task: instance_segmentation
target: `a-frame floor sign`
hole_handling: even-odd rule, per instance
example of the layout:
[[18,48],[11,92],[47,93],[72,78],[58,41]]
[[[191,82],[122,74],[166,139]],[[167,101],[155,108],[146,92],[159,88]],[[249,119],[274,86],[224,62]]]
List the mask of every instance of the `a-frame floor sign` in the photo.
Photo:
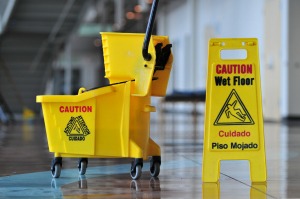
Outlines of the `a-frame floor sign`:
[[220,164],[221,160],[249,160],[250,166],[250,177],[252,182],[266,182],[267,176],[264,136],[261,93],[260,74],[258,47],[258,40],[254,38],[220,38],[209,40],[208,68],[205,115],[204,144],[203,155],[202,178],[203,182],[218,182],[220,175]]

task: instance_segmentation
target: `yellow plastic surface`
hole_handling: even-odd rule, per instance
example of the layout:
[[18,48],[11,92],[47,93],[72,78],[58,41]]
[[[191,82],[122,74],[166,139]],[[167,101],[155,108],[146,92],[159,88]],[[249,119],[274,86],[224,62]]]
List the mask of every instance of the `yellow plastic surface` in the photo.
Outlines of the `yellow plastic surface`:
[[[165,96],[170,73],[173,59],[172,54],[169,59],[164,71],[156,71],[155,75],[153,75],[156,56],[155,49],[155,45],[158,43],[163,43],[163,46],[170,43],[167,36],[152,36],[150,40],[148,52],[151,54],[152,58],[150,61],[145,61],[142,55],[142,48],[145,35],[143,34],[123,33],[101,32],[103,47],[106,78],[108,78],[111,84],[124,81],[134,80],[134,89],[132,94],[139,96],[146,96],[149,92],[153,96]],[[158,77],[158,79],[153,81],[152,77]],[[151,91],[148,89],[152,88]]]
[[78,95],[51,95],[37,96],[36,101],[42,104],[44,118],[49,148],[50,152],[54,152],[56,157],[124,157],[141,158],[146,159],[150,156],[160,156],[160,148],[150,137],[150,112],[155,112],[155,107],[151,105],[151,95],[163,96],[165,94],[172,62],[172,54],[164,71],[156,71],[155,76],[160,79],[152,81],[155,62],[155,54],[154,45],[158,42],[162,42],[165,46],[169,42],[167,37],[161,36],[153,36],[150,42],[149,51],[152,56],[152,60],[148,62],[143,60],[142,53],[143,34],[105,33],[101,33],[103,42],[106,76],[110,81],[111,85],[87,91],[83,88],[79,89]]
[[[263,124],[262,106],[261,99],[261,92],[258,50],[258,39],[248,38],[233,39],[228,38],[224,39],[211,39],[209,43],[208,68],[206,101],[204,143],[203,158],[203,182],[214,182],[218,181],[220,173],[220,160],[249,160],[250,164],[250,177],[253,182],[265,182],[267,177],[266,170],[266,163]],[[222,57],[221,53],[228,51],[241,51],[246,52],[246,57],[230,58]]]

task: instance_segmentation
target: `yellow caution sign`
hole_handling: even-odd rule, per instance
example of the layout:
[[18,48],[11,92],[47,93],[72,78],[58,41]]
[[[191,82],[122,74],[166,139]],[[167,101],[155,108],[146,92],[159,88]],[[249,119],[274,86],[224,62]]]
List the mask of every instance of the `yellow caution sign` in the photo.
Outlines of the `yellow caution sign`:
[[206,102],[205,123],[202,176],[203,176],[203,182],[217,182],[220,175],[220,160],[249,160],[250,164],[250,173],[251,181],[256,182],[265,182],[267,177],[264,139],[261,92],[259,63],[258,50],[258,39],[250,38],[231,39],[227,38],[225,39],[210,39],[209,44],[208,69]]

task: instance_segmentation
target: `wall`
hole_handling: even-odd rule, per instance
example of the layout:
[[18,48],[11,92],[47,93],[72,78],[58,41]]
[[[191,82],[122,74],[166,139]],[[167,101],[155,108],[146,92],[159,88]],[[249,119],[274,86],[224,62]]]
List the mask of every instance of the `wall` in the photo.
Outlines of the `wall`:
[[207,58],[207,49],[208,39],[212,37],[255,37],[259,39],[260,43],[260,52],[263,52],[263,18],[264,12],[263,1],[257,0],[250,1],[244,0],[229,0],[225,1],[213,0],[189,0],[187,1],[175,1],[159,10],[158,19],[158,34],[168,35],[173,44],[173,50],[175,55],[174,74],[176,81],[173,85],[175,89],[204,89],[205,85]]
[[296,118],[300,118],[300,104],[299,106],[300,98],[300,88],[299,84],[300,70],[300,58],[299,54],[300,50],[300,41],[299,37],[300,33],[300,20],[299,22],[300,15],[299,11],[300,7],[300,1],[294,0],[289,0],[288,15],[288,43],[288,47],[287,70],[287,79],[286,77],[287,82],[285,89],[287,89],[287,97],[288,97],[286,101],[287,105],[287,109],[285,113],[284,117]]
[[[284,0],[228,0],[224,1],[216,0],[187,0],[185,1],[174,1],[174,3],[170,3],[159,11],[159,15],[158,28],[159,34],[169,35],[170,39],[173,44],[174,64],[174,69],[172,75],[172,84],[169,90],[171,92],[176,89],[183,90],[194,90],[205,89],[206,85],[207,49],[208,39],[215,37],[253,37],[258,38],[259,43],[263,104],[263,110],[265,118],[272,120],[278,120],[285,114],[289,114],[293,111],[299,113],[298,108],[294,108],[296,101],[300,101],[300,95],[292,96],[293,100],[289,98],[285,99],[287,92],[283,89],[288,86],[281,82],[286,78],[283,76],[286,57],[285,41],[286,35],[284,28],[286,25],[286,15],[288,2]],[[298,76],[298,67],[300,61],[295,60],[293,71],[289,70],[291,74]],[[282,103],[288,100],[293,107],[289,106],[288,110],[284,110]],[[289,16],[295,19],[295,24],[300,23],[297,16]],[[295,11],[298,5],[297,0],[293,0]],[[297,43],[292,42],[294,47],[292,48],[300,48]],[[300,56],[295,55],[295,59],[299,59]],[[294,15],[299,14],[294,11]],[[290,87],[289,91],[294,88]],[[291,36],[296,37],[297,34]]]
[[264,95],[263,103],[264,111],[264,117],[268,119],[268,120],[277,121],[281,119],[280,105],[281,97],[281,91],[280,86],[282,81],[281,76],[282,72],[280,67],[283,66],[281,62],[283,57],[282,55],[283,51],[283,43],[281,40],[284,34],[282,28],[285,21],[283,17],[285,12],[285,6],[281,0],[265,0],[265,4],[264,8],[265,12],[264,20],[265,24],[264,29],[265,51],[263,55],[265,61],[264,70],[264,74],[262,77],[262,81],[264,81],[263,93]]

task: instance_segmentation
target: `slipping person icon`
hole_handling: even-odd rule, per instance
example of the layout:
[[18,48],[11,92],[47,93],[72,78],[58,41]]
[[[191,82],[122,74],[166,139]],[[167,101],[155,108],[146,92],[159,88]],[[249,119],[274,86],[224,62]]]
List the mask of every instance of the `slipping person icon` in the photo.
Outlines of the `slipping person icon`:
[[228,104],[227,107],[227,109],[225,111],[227,118],[230,118],[230,115],[234,116],[235,118],[239,119],[239,120],[244,122],[246,119],[246,114],[243,114],[241,110],[242,109],[236,108],[235,108],[237,101],[236,99],[232,104]]

